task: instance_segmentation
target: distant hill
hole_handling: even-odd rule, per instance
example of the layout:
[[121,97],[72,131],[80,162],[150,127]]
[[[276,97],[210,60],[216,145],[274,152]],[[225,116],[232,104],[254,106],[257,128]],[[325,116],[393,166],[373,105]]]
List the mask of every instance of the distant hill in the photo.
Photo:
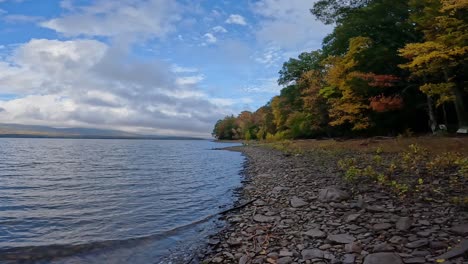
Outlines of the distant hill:
[[201,138],[171,136],[149,135],[143,135],[121,131],[104,129],[88,128],[57,128],[44,126],[13,124],[0,124],[0,137],[12,137],[45,138],[75,138],[104,139],[171,139],[190,140],[199,139]]

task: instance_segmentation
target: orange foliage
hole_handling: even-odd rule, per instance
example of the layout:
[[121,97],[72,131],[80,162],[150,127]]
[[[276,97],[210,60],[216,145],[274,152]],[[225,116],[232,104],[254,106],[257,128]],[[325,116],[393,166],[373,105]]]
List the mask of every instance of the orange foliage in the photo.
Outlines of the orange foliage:
[[372,87],[390,87],[394,86],[396,82],[400,80],[401,79],[393,75],[380,75],[372,73],[367,73],[355,72],[354,77],[360,78],[364,80],[368,81],[368,85]]
[[399,96],[388,96],[380,95],[378,96],[372,97],[368,100],[370,100],[370,108],[376,112],[384,112],[388,111],[397,110],[403,108],[403,99]]

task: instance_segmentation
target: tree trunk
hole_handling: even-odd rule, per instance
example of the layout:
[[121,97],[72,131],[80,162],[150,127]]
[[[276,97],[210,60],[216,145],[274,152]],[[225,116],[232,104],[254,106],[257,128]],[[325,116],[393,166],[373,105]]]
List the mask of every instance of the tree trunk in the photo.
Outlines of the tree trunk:
[[437,122],[436,117],[434,113],[433,101],[431,97],[428,94],[427,97],[428,114],[429,118],[429,126],[433,134],[435,134],[437,127]]
[[459,128],[464,127],[468,127],[468,115],[466,111],[465,104],[463,100],[463,87],[459,87],[458,85],[453,88],[453,92],[455,97],[454,103],[458,121],[458,124]]
[[[468,126],[468,119],[466,110],[465,105],[463,99],[463,81],[459,81],[453,86],[452,91],[453,94],[455,98],[454,103],[458,121],[458,126],[459,128]],[[450,81],[448,77],[448,74],[446,69],[443,70],[443,71],[445,79],[447,83]]]

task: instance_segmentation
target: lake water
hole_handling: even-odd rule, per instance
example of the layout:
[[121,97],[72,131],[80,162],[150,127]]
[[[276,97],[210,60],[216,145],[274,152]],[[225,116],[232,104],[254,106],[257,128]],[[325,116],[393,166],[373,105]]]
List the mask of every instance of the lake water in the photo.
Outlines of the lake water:
[[80,139],[4,139],[0,140],[0,263],[6,263],[26,260],[35,263],[155,263],[165,262],[164,258],[186,252],[203,243],[206,235],[216,230],[215,218],[204,219],[208,216],[230,207],[235,199],[234,190],[240,186],[241,179],[239,175],[244,159],[241,153],[212,149],[234,145],[207,141],[159,140],[102,140]]

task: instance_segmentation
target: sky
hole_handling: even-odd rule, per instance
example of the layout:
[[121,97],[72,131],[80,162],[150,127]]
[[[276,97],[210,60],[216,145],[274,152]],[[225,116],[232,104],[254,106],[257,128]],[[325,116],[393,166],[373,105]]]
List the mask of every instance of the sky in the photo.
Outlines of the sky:
[[243,110],[254,111],[280,92],[281,87],[276,84],[283,62],[304,52],[320,48],[322,40],[333,29],[315,20],[309,11],[315,0],[118,0],[0,0],[0,123],[11,123],[60,127],[86,127],[121,130],[145,134],[209,137],[216,120]]

